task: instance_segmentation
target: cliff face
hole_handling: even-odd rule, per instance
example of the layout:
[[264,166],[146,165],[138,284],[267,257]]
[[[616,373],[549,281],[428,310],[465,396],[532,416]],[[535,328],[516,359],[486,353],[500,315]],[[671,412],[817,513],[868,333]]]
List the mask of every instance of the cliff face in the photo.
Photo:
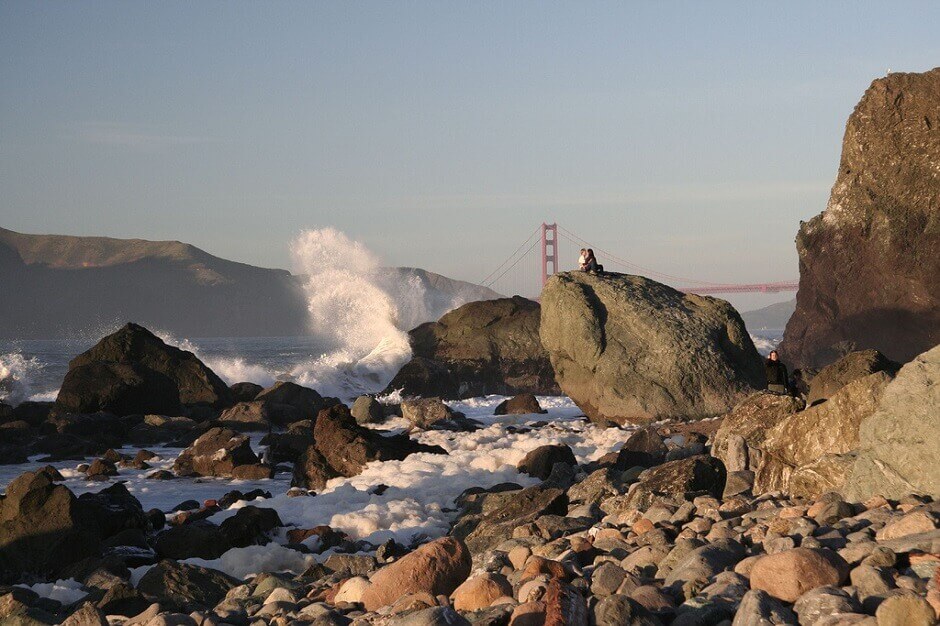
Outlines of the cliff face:
[[800,263],[800,281],[796,310],[787,325],[780,352],[794,365],[820,366],[851,350],[873,348],[902,363],[940,342],[940,67],[925,73],[895,74],[873,81],[847,122],[839,171],[825,212],[802,224],[796,240]]

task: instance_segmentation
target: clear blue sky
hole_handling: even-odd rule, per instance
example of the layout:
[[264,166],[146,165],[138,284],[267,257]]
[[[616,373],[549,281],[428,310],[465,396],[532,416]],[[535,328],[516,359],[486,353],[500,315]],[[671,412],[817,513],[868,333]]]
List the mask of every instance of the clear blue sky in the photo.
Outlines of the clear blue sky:
[[12,2],[0,1],[0,225],[20,231],[185,240],[221,256],[267,266],[289,266],[287,243],[302,227],[334,226],[363,241],[390,264],[422,266],[458,278],[480,280],[542,221],[556,221],[595,244],[662,271],[710,280],[763,281],[798,276],[793,240],[800,221],[823,210],[836,172],[845,120],[871,80],[891,71],[921,71],[940,65],[940,2],[668,3],[418,2]]

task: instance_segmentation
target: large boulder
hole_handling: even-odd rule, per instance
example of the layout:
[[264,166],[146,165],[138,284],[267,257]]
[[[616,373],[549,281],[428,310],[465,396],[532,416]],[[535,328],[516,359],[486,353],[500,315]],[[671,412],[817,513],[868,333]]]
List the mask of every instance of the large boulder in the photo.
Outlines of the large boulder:
[[819,371],[810,381],[807,402],[810,406],[826,400],[847,384],[853,381],[875,373],[883,371],[892,376],[900,369],[900,364],[893,362],[876,350],[864,350],[850,353]]
[[[873,414],[891,379],[884,371],[848,383],[827,401],[787,417],[768,430],[760,447],[761,453],[755,472],[754,494],[759,494],[772,491],[789,491],[792,473],[803,466],[812,464],[816,470],[830,470],[838,473],[828,477],[834,490],[841,491],[845,481],[846,463],[832,463],[833,459],[830,455],[844,455],[858,448],[860,425]],[[807,482],[800,489],[805,492]],[[830,463],[819,463],[826,458]]]
[[181,411],[181,407],[178,389],[174,381],[162,374],[136,363],[94,362],[69,368],[57,396],[55,407],[56,414],[83,414],[105,412],[120,415],[153,413],[157,414],[178,415]]
[[724,300],[682,292],[643,277],[609,273],[598,276],[580,271],[553,275],[542,291],[541,337],[562,390],[573,399],[592,421],[603,423],[647,423],[667,418],[701,418],[725,412],[766,383],[763,365],[738,313]]
[[405,365],[388,387],[387,391],[401,390],[407,396],[438,396],[449,399],[493,394],[508,395],[527,393],[554,395],[559,393],[552,368],[539,336],[540,308],[538,303],[518,296],[510,298],[472,302],[452,310],[437,321],[423,324],[410,332],[414,360]]
[[750,585],[752,589],[762,590],[774,597],[787,602],[794,602],[807,592],[818,587],[840,585],[848,578],[849,566],[838,553],[827,549],[810,549],[801,547],[761,557],[755,563],[750,572]]
[[800,280],[796,311],[789,320],[780,349],[783,358],[797,365],[821,366],[852,350],[873,348],[902,363],[940,343],[940,175],[940,137],[936,102],[940,101],[940,67],[924,73],[893,73],[872,83],[849,118],[846,127],[839,170],[826,210],[801,226],[796,242],[800,263]]
[[170,379],[177,387],[179,400],[183,405],[222,408],[231,404],[234,398],[232,392],[219,377],[192,353],[169,345],[145,328],[136,324],[129,323],[114,333],[103,338],[95,346],[71,360],[69,366],[70,370],[95,363],[116,363],[133,364],[149,369]]
[[234,467],[259,464],[259,459],[251,449],[249,438],[232,430],[218,427],[209,430],[198,438],[194,443],[180,454],[174,463],[173,469],[179,476],[203,476],[232,477]]
[[[263,402],[270,406],[275,414],[275,420],[281,425],[294,421],[306,419],[315,420],[318,414],[327,404],[322,396],[315,390],[287,381],[279,381],[270,387],[263,390],[256,396],[255,400]],[[280,407],[291,407],[297,414],[289,418],[285,417],[278,419],[274,410]],[[280,408],[280,412],[290,415],[290,411]]]
[[55,484],[54,480],[62,478],[44,469],[34,472],[26,472],[15,479],[7,486],[5,497],[0,498],[0,578],[11,575],[16,579],[23,573],[50,575],[58,573],[68,566],[89,557],[100,555],[103,540],[129,529],[146,530],[147,522],[140,503],[120,484],[114,485],[98,493],[87,493],[77,498],[67,487]]
[[411,454],[422,452],[437,454],[447,454],[443,448],[422,444],[403,434],[387,436],[357,424],[350,411],[345,405],[339,404],[320,411],[314,430],[314,444],[307,447],[295,465],[292,485],[315,490],[323,487],[330,478],[341,476],[350,477],[358,475],[367,463],[375,461],[402,460]]
[[371,577],[371,585],[362,593],[362,603],[367,611],[373,611],[390,604],[409,593],[426,593],[434,597],[441,595],[449,596],[467,579],[471,570],[471,556],[466,546],[460,540],[453,537],[445,537],[426,544],[393,563],[382,568]]
[[937,435],[940,430],[940,344],[904,366],[886,389],[874,414],[863,422],[860,427],[858,457],[847,480],[845,496],[855,501],[861,501],[878,494],[891,498],[898,498],[912,492],[940,496],[940,439]]

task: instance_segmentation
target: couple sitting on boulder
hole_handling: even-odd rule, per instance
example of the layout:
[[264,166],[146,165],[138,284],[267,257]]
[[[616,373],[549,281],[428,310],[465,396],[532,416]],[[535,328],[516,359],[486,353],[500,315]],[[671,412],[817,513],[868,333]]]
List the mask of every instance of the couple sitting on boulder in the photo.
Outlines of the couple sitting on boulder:
[[594,274],[603,272],[603,266],[598,264],[594,254],[593,249],[588,249],[582,248],[580,251],[579,262],[580,270]]

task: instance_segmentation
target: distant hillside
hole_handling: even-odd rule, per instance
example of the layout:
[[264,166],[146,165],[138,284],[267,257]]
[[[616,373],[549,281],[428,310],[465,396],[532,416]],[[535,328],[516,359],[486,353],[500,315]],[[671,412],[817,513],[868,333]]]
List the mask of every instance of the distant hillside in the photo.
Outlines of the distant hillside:
[[[90,333],[129,321],[187,337],[240,336],[285,336],[305,334],[307,327],[307,307],[299,279],[286,270],[261,268],[219,258],[189,244],[171,241],[23,234],[0,228],[0,338],[54,338]],[[425,310],[437,313],[437,309],[472,300],[499,297],[491,290],[415,268],[389,268],[381,270],[381,282],[391,291],[420,288]]]
[[751,330],[769,329],[782,330],[786,327],[787,322],[795,310],[796,306],[796,298],[789,301],[775,304],[759,309],[740,314],[747,328]]

